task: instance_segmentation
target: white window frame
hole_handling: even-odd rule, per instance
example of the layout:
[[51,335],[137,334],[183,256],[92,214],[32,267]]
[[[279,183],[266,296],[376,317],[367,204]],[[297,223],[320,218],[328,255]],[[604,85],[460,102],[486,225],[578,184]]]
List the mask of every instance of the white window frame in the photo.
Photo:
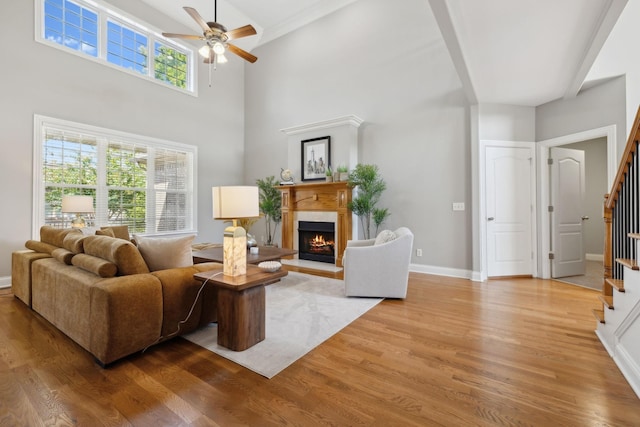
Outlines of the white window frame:
[[[45,26],[44,19],[44,0],[34,0],[35,11],[34,15],[35,23],[35,40],[40,43],[80,57],[88,60],[93,61],[136,77],[151,81],[164,87],[197,97],[197,70],[196,55],[194,48],[162,36],[163,31],[101,0],[70,0],[80,6],[90,9],[98,14],[98,47],[98,55],[95,57],[43,38]],[[148,37],[148,69],[146,75],[109,62],[107,58],[107,18],[112,18],[115,22],[119,22],[131,26]],[[187,87],[183,89],[155,78],[155,51],[154,47],[157,40],[187,55]]]
[[[34,115],[33,180],[33,189],[32,238],[39,239],[40,227],[45,225],[45,184],[42,178],[43,168],[43,145],[46,128],[50,128],[94,136],[98,141],[98,150],[99,154],[98,165],[104,169],[107,141],[120,140],[147,147],[151,153],[156,149],[166,149],[184,152],[189,156],[191,173],[187,180],[187,201],[191,206],[190,218],[186,221],[191,225],[182,230],[163,232],[154,232],[148,231],[143,234],[152,235],[168,235],[197,234],[197,146],[140,135],[39,115]],[[96,208],[95,219],[95,226],[107,225],[107,203],[109,187],[98,178],[95,204]],[[149,167],[147,178],[147,196],[146,209],[147,221],[156,219],[155,208],[154,169]]]

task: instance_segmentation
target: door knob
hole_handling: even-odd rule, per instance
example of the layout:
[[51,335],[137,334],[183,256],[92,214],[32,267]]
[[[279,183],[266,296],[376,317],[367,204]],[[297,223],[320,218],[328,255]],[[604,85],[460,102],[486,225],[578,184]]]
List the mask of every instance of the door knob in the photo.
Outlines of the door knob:
[[589,220],[589,216],[583,216],[580,218],[584,221],[585,220]]
[[494,217],[488,217],[487,220],[489,221],[493,221],[494,219]]

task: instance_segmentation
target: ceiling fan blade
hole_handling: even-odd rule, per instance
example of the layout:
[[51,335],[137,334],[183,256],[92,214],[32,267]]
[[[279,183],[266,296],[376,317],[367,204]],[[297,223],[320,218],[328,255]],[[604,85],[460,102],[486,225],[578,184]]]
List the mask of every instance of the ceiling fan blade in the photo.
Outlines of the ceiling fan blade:
[[255,28],[251,25],[246,25],[224,33],[228,36],[228,40],[232,40],[257,34]]
[[188,7],[183,7],[184,10],[198,23],[205,33],[210,31],[210,28],[206,21],[204,20],[194,8]]
[[201,36],[171,33],[163,33],[161,34],[165,37],[174,38],[188,39],[201,40],[205,40],[205,38]]
[[233,53],[252,63],[256,62],[258,58],[250,53],[231,44],[228,44],[228,49]]

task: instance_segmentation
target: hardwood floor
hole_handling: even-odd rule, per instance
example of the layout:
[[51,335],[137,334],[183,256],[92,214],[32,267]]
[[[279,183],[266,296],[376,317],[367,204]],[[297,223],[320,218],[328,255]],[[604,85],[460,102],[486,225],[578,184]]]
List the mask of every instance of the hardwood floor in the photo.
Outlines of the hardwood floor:
[[640,426],[640,402],[594,334],[595,322],[589,310],[595,307],[598,292],[558,282],[533,279],[496,280],[484,283],[411,273],[407,300],[386,300],[270,380],[264,378],[179,337],[151,348],[146,353],[134,355],[102,370],[91,356],[9,293],[0,296],[0,426],[71,425],[90,426],[341,425],[388,426]]

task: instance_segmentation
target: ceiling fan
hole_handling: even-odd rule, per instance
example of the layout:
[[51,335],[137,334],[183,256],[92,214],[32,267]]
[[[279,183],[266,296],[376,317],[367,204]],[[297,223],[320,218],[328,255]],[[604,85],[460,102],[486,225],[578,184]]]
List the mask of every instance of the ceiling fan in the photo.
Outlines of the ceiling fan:
[[204,62],[209,64],[222,63],[227,62],[226,57],[224,55],[227,49],[233,53],[252,63],[256,62],[258,58],[250,53],[228,42],[229,41],[256,34],[256,31],[252,25],[246,25],[230,31],[227,31],[226,27],[221,24],[217,23],[217,0],[214,0],[214,22],[206,22],[195,9],[190,7],[183,7],[186,12],[194,19],[203,30],[203,36],[171,33],[162,33],[164,37],[197,40],[203,40],[207,43],[199,49],[199,53],[205,58]]

